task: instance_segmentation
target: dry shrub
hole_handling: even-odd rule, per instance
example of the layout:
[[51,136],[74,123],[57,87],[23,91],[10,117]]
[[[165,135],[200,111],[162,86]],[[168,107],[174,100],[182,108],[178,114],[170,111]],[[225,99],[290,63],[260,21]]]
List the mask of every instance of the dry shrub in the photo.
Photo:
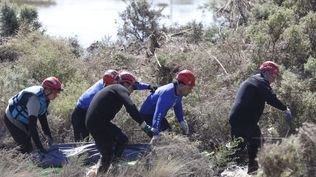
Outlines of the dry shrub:
[[310,177],[315,176],[316,172],[316,155],[315,157],[316,149],[316,125],[309,123],[304,123],[298,134],[287,139],[285,139],[279,144],[274,144],[266,145],[260,153],[259,156],[259,162],[263,170],[263,176],[274,177],[291,176],[295,176]]
[[83,166],[83,158],[72,158],[68,160],[67,164],[64,165],[61,172],[55,175],[53,175],[51,176],[58,177],[81,177],[85,176],[86,170]]
[[0,152],[0,176],[5,177],[13,176],[16,177],[30,176],[34,177],[38,177],[41,176],[37,174],[35,170],[35,167],[32,167],[32,163],[27,155],[25,155],[21,154],[14,149],[12,150],[1,149]]
[[108,174],[108,176],[122,176],[145,177],[149,176],[154,177],[167,177],[206,176],[214,176],[214,173],[212,169],[212,165],[210,161],[207,157],[200,153],[197,147],[199,143],[191,143],[188,139],[181,136],[177,136],[162,134],[161,139],[156,145],[152,146],[150,152],[144,157],[139,160],[135,166],[126,167],[122,169],[117,173]]

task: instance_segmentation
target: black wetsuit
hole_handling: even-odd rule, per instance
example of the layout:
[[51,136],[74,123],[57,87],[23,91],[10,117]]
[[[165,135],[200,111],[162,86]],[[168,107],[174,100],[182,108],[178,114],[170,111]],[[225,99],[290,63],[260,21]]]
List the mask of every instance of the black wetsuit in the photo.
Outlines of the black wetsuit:
[[101,162],[102,162],[101,166],[105,166],[104,168],[106,171],[108,167],[113,159],[113,158],[118,157],[121,155],[128,140],[127,136],[115,125],[111,121],[124,105],[125,109],[135,121],[140,124],[144,121],[143,120],[136,106],[129,97],[129,93],[128,89],[123,86],[119,84],[114,84],[104,88],[96,94],[91,103],[88,109],[86,119],[86,126],[94,139],[97,147],[100,152],[102,156]]
[[241,137],[246,141],[240,145],[242,149],[247,145],[248,152],[249,158],[249,162],[254,161],[259,148],[261,144],[261,132],[258,123],[259,119],[263,112],[265,106],[265,102],[274,107],[283,111],[288,108],[277,98],[272,89],[268,81],[264,80],[260,74],[249,77],[246,81],[244,81],[241,85],[239,89],[230,113],[229,117],[229,121],[231,125],[231,133],[232,137]]

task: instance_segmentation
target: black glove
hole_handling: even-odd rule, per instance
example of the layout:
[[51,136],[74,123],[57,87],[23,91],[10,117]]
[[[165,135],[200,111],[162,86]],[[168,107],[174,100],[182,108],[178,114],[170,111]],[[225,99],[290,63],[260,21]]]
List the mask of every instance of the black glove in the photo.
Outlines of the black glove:
[[154,134],[152,129],[151,126],[147,125],[146,122],[144,122],[140,125],[141,127],[141,128],[150,138],[153,137],[153,133]]
[[159,87],[155,86],[149,85],[148,88],[152,94],[153,92],[154,94],[155,90]]
[[44,153],[48,153],[48,151],[44,148],[43,147],[39,149],[39,152]]

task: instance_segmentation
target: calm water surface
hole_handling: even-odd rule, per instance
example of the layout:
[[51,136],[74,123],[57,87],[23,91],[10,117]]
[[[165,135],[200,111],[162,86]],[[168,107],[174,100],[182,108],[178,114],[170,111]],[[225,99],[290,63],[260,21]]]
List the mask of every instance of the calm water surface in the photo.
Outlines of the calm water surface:
[[[40,21],[45,29],[47,34],[57,37],[77,37],[80,43],[83,47],[87,47],[92,43],[98,40],[101,40],[109,37],[112,41],[116,40],[116,36],[118,27],[120,22],[119,13],[126,9],[126,4],[120,0],[55,0],[54,4],[37,7]],[[201,9],[197,9],[208,0],[155,0],[151,1],[156,9],[162,6],[166,6],[162,13],[170,18],[164,19],[161,23],[168,25],[176,23],[182,25],[193,20],[200,21],[206,24],[212,24],[212,16],[210,12],[207,14],[203,14]]]

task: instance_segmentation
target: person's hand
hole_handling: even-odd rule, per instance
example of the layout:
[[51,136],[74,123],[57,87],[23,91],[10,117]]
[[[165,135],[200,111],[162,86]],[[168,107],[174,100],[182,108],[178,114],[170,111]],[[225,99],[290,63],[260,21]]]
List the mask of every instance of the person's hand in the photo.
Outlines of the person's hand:
[[158,87],[157,86],[149,85],[148,88],[152,94],[153,93],[155,92],[155,91]]
[[187,135],[189,134],[189,127],[186,121],[181,121],[180,124],[182,128],[184,134]]
[[48,145],[49,146],[50,146],[54,144],[54,141],[52,137],[50,136],[47,137]]
[[145,121],[140,125],[142,130],[151,138],[152,138],[154,133],[153,130],[154,130],[151,126],[147,125]]
[[288,107],[286,111],[285,109],[285,112],[287,120],[291,120],[293,117],[290,109]]
[[44,153],[48,153],[48,151],[44,148],[43,147],[38,149],[40,151],[38,152]]
[[153,145],[157,144],[160,138],[160,136],[158,135],[154,135],[151,140],[150,143],[152,145]]

